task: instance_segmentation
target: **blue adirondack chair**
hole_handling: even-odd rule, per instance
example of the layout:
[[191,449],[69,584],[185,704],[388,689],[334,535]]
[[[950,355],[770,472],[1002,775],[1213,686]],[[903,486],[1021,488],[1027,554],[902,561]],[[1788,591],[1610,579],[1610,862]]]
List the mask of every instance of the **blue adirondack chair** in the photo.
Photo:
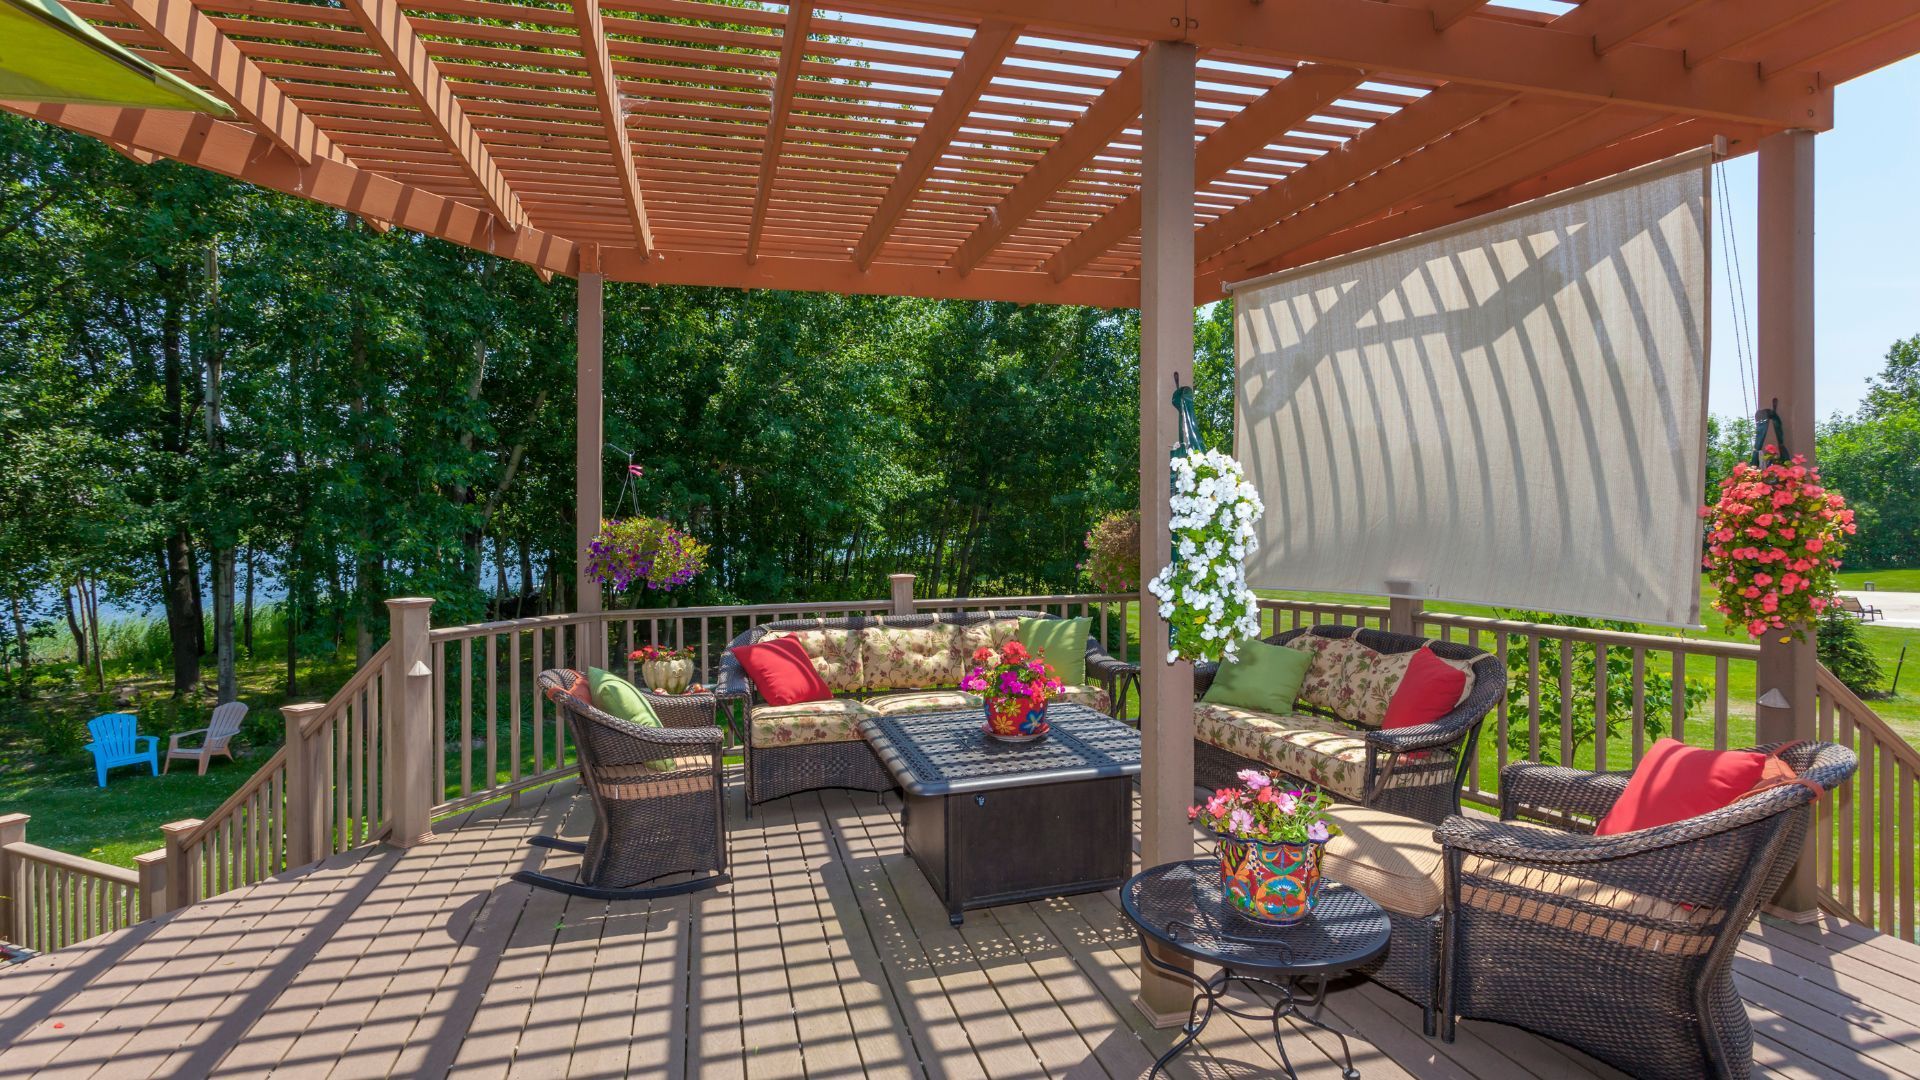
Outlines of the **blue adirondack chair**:
[[98,785],[105,788],[108,768],[144,762],[148,764],[152,773],[157,776],[159,772],[157,737],[137,735],[137,717],[131,714],[115,713],[96,716],[88,725],[94,741],[85,747],[94,757]]

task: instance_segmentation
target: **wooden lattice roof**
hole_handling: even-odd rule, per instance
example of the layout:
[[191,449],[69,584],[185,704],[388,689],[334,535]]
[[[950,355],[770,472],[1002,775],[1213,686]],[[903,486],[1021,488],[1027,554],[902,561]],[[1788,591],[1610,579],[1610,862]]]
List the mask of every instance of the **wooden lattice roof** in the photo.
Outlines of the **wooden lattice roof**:
[[1149,40],[1184,39],[1198,47],[1197,299],[1217,296],[1220,282],[1355,249],[1576,184],[1721,138],[1738,154],[1775,130],[1831,126],[1833,85],[1920,50],[1920,0],[1525,0],[1528,10],[1460,0],[886,0],[734,6],[690,0],[581,0],[576,4],[474,0],[70,0],[69,6],[113,37],[231,102],[241,119],[71,106],[4,106],[111,141],[136,157],[166,156],[529,263],[547,274],[598,270],[622,280],[1126,305],[1137,302],[1140,55]]

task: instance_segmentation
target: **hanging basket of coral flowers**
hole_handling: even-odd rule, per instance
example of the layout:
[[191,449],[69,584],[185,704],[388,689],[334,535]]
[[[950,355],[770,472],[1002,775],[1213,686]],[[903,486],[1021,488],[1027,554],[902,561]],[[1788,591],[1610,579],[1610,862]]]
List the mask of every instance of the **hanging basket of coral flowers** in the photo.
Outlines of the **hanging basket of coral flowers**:
[[[1758,446],[1752,462],[1739,463],[1722,483],[1718,500],[1701,511],[1706,523],[1706,571],[1718,594],[1713,606],[1755,640],[1771,633],[1803,638],[1809,622],[1834,602],[1838,570],[1848,537],[1856,532],[1853,513],[1839,494],[1827,491],[1802,454],[1786,458],[1777,441]],[[1764,409],[1759,430],[1764,440],[1767,422],[1779,423]]]

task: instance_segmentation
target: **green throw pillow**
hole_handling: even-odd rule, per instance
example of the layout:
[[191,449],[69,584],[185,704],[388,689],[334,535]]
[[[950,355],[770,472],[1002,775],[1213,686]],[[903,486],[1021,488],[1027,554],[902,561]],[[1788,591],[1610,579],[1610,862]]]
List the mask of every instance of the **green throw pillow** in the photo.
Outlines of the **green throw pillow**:
[[1045,661],[1053,667],[1062,683],[1068,687],[1086,684],[1086,650],[1092,621],[1090,617],[1069,618],[1021,618],[1014,638],[1031,652],[1044,654]]
[[[643,693],[626,679],[597,667],[590,667],[588,673],[589,688],[594,705],[604,712],[639,726],[658,728],[664,726]],[[645,762],[647,768],[657,771],[671,771],[675,765],[669,758]]]
[[1223,662],[1203,697],[1206,702],[1233,706],[1282,715],[1291,713],[1312,661],[1312,654],[1303,651],[1256,641],[1246,641],[1239,646],[1239,659]]

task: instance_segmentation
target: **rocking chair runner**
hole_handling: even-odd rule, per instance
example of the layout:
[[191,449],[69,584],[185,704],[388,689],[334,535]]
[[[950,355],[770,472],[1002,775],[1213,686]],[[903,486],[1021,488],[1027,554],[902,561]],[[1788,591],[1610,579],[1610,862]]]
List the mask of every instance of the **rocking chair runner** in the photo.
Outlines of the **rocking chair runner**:
[[[208,728],[171,735],[161,772],[169,771],[171,761],[177,758],[197,762],[199,775],[204,775],[212,757],[219,754],[232,762],[233,758],[229,743],[238,732],[248,712],[248,707],[244,702],[232,701],[214,708]],[[204,736],[198,747],[183,747],[182,742],[195,736]]]
[[[586,677],[576,670],[543,670],[538,684],[569,724],[578,756],[581,782],[593,802],[594,820],[586,843],[540,835],[529,842],[536,846],[582,853],[579,880],[571,881],[527,870],[513,875],[516,881],[594,899],[640,899],[699,891],[727,881],[724,827],[721,730],[711,725],[691,726],[711,718],[706,710],[676,708],[681,702],[655,695],[652,699],[665,727],[645,727],[621,720],[592,705]],[[702,876],[648,888],[646,883],[681,872]]]

